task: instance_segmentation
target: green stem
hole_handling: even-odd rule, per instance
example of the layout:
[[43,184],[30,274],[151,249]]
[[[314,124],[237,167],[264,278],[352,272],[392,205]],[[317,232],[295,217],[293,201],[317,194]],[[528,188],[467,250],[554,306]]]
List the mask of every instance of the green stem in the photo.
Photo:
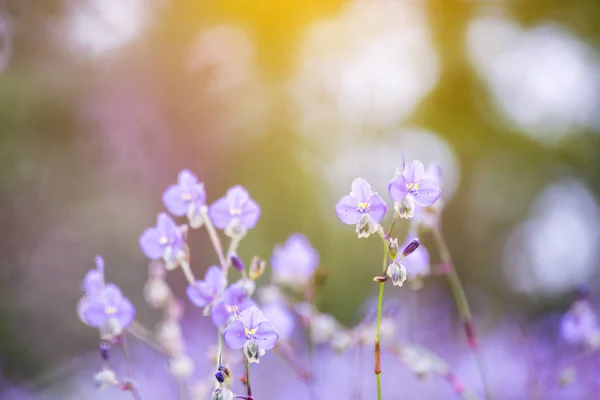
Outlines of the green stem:
[[[376,374],[377,384],[378,400],[382,400],[381,387],[381,380],[380,376],[381,372],[381,361],[380,338],[380,331],[381,315],[383,306],[383,302],[384,286],[385,282],[381,282],[379,292],[378,305],[376,325],[375,344],[375,362],[374,373]],[[385,276],[386,271],[386,267],[388,255],[388,248],[387,243],[384,239],[383,253],[382,276]]]
[[247,396],[249,399],[253,399],[251,387],[250,376],[250,371],[248,358],[244,356],[246,379],[247,392]]
[[454,266],[451,255],[440,229],[434,229],[433,232],[436,243],[439,250],[442,262],[447,266],[448,270],[447,277],[455,302],[464,325],[465,332],[469,346],[473,352],[481,377],[485,393],[485,397],[489,400],[493,399],[481,357],[478,347],[476,331],[473,323],[471,311],[465,292]]

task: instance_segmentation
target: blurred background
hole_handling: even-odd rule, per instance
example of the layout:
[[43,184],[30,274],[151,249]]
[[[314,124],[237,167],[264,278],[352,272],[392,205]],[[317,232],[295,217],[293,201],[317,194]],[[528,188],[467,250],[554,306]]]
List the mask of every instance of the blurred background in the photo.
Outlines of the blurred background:
[[[584,283],[593,295],[597,286],[600,233],[600,23],[600,3],[596,0],[305,0],[301,2],[261,0],[1,0],[0,5],[0,315],[0,388],[22,384],[43,388],[49,376],[69,376],[74,368],[71,360],[97,348],[97,332],[79,322],[74,307],[81,296],[80,281],[98,253],[105,257],[108,280],[118,283],[138,309],[138,319],[151,326],[155,313],[144,304],[142,293],[148,265],[138,246],[138,237],[162,209],[161,194],[183,167],[194,171],[206,185],[209,203],[222,196],[231,185],[243,184],[262,208],[262,219],[240,248],[241,257],[269,256],[274,246],[295,231],[305,233],[319,253],[327,278],[317,304],[344,324],[356,324],[366,301],[376,294],[372,279],[380,265],[380,241],[356,239],[354,231],[337,220],[333,208],[355,177],[365,177],[388,202],[387,183],[404,160],[438,161],[444,170],[444,230],[482,335],[489,335],[508,322],[536,331],[552,343],[558,339],[557,317],[567,309]],[[438,315],[456,313],[443,278],[431,278],[417,296],[424,311],[413,327],[435,343]],[[199,275],[216,260],[203,233],[192,239],[193,266]],[[181,291],[186,286],[182,275],[172,273],[169,282]],[[388,291],[402,303],[407,291]]]

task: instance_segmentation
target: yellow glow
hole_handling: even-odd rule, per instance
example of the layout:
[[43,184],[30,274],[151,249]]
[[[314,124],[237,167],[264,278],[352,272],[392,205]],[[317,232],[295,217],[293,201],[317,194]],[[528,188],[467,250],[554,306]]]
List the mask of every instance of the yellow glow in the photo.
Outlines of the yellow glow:
[[359,207],[364,208],[362,209],[366,209],[368,206],[369,205],[365,202],[361,203],[359,203]]
[[115,314],[117,312],[117,308],[112,306],[106,306],[105,309],[105,313],[108,314]]
[[418,183],[414,184],[413,183],[409,183],[407,186],[407,187],[410,191],[411,189],[418,190],[419,186]]
[[256,331],[256,328],[255,328],[251,330],[250,330],[247,328],[245,328],[245,335],[254,335]]
[[163,245],[167,244],[168,242],[168,238],[166,236],[162,236],[159,240],[160,244]]

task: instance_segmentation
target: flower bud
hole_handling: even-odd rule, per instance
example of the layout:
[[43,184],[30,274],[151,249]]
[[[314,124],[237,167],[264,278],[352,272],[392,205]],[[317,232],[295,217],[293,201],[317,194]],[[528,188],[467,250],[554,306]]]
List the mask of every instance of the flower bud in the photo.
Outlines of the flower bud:
[[250,279],[255,280],[262,276],[265,270],[266,266],[266,261],[260,260],[256,255],[253,259],[249,269],[249,275]]
[[232,255],[230,259],[233,266],[233,267],[239,271],[243,271],[244,269],[244,265],[241,259],[236,255]]
[[388,266],[387,273],[388,277],[392,279],[393,286],[402,286],[406,278],[406,270],[404,266],[397,263],[393,263]]
[[395,259],[397,255],[399,250],[398,246],[398,242],[397,238],[393,238],[395,239],[388,239],[388,251],[389,257],[393,260]]
[[110,344],[107,342],[102,342],[100,345],[100,353],[101,357],[104,361],[108,361],[109,360],[110,348]]
[[259,347],[255,339],[247,341],[244,345],[243,350],[244,354],[248,360],[249,363],[259,363],[261,357],[265,354],[265,350]]
[[100,389],[100,390],[104,390],[111,386],[119,384],[117,377],[113,370],[105,368],[100,371],[94,375],[94,380],[96,387]]
[[216,389],[215,390],[212,395],[211,400],[232,400],[235,398],[233,393],[228,389],[220,387]]
[[413,253],[420,246],[420,242],[418,238],[414,238],[404,249],[403,252],[403,256],[405,256],[405,257]]
[[116,338],[121,334],[123,330],[119,322],[116,318],[110,318],[100,329],[100,336],[102,340],[108,341],[112,340]]
[[358,235],[358,238],[368,238],[372,234],[376,233],[378,229],[379,224],[374,221],[368,214],[364,214],[356,225],[356,231]]
[[409,219],[414,217],[416,208],[413,196],[411,194],[407,194],[402,201],[394,204],[395,211],[398,215],[398,216],[402,218]]
[[163,306],[169,298],[171,292],[169,287],[167,283],[161,278],[151,278],[146,284],[144,288],[144,297],[146,301],[151,307],[155,308],[159,308]]
[[184,379],[190,377],[194,369],[194,365],[192,361],[187,355],[184,354],[173,357],[170,361],[169,366],[170,371],[173,376],[177,378]]

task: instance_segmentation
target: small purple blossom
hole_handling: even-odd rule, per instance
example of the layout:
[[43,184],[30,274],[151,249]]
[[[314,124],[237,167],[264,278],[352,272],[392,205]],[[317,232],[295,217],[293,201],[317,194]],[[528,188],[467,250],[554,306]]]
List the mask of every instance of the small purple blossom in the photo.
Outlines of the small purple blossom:
[[92,327],[101,328],[106,326],[111,320],[117,322],[120,330],[126,328],[133,320],[135,316],[135,309],[130,301],[122,295],[121,291],[116,285],[109,283],[104,286],[101,291],[94,295],[89,297],[85,297],[80,301],[79,312],[81,318],[83,322]]
[[318,253],[311,245],[307,238],[303,235],[299,233],[290,235],[283,245],[276,246],[271,257],[271,264],[273,272],[273,280],[278,283],[293,286],[301,286],[307,284],[317,268],[319,263],[319,257]]
[[203,307],[211,305],[221,298],[227,285],[227,279],[221,268],[216,266],[212,266],[206,271],[204,280],[197,280],[194,285],[189,285],[187,288],[187,294],[191,302],[198,307]]
[[150,259],[157,260],[162,258],[165,262],[167,269],[173,269],[179,265],[181,259],[185,257],[185,243],[182,233],[171,217],[165,213],[158,213],[156,226],[148,228],[143,232],[139,239],[140,246],[144,254]]
[[96,269],[93,269],[87,272],[83,280],[82,284],[82,288],[86,295],[91,296],[96,294],[100,292],[104,286],[104,259],[100,256],[96,256],[95,261],[96,265]]
[[593,348],[600,346],[600,327],[595,313],[587,300],[579,300],[574,303],[569,311],[562,317],[560,331],[561,337],[566,341],[572,343],[583,343]]
[[267,350],[272,349],[277,342],[279,335],[270,323],[265,318],[262,312],[257,307],[250,307],[242,312],[223,332],[223,337],[224,341],[231,349],[235,350],[244,349],[244,353],[250,363],[258,363]]
[[246,231],[255,227],[261,214],[260,208],[256,202],[250,197],[246,189],[237,184],[228,190],[226,196],[215,201],[209,208],[209,217],[216,228],[225,230],[226,235],[233,237],[244,236]]
[[225,326],[229,320],[235,313],[248,309],[248,308],[257,305],[249,296],[247,291],[242,282],[237,282],[228,287],[223,294],[222,299],[215,303],[214,307],[211,310],[211,318],[214,324],[218,327]]
[[376,232],[380,222],[385,215],[387,208],[385,202],[377,193],[373,192],[370,184],[363,179],[358,178],[353,181],[350,194],[342,197],[335,207],[336,213],[339,219],[344,223],[350,225],[356,225],[356,229],[359,237],[366,237]]
[[184,169],[178,173],[178,183],[170,186],[163,194],[162,199],[165,206],[169,212],[175,216],[179,217],[187,215],[193,229],[202,226],[202,217],[199,211],[205,206],[206,200],[206,195],[203,183],[199,182],[197,178],[191,171]]
[[435,180],[425,175],[424,166],[420,161],[413,161],[400,173],[389,182],[388,189],[392,198],[397,206],[401,216],[407,218],[413,218],[415,210],[415,204],[424,207],[431,206],[440,197],[441,193],[440,189]]
[[286,305],[281,300],[265,305],[262,309],[264,315],[277,331],[280,339],[285,340],[289,338],[293,334],[295,327],[295,320],[293,315]]

